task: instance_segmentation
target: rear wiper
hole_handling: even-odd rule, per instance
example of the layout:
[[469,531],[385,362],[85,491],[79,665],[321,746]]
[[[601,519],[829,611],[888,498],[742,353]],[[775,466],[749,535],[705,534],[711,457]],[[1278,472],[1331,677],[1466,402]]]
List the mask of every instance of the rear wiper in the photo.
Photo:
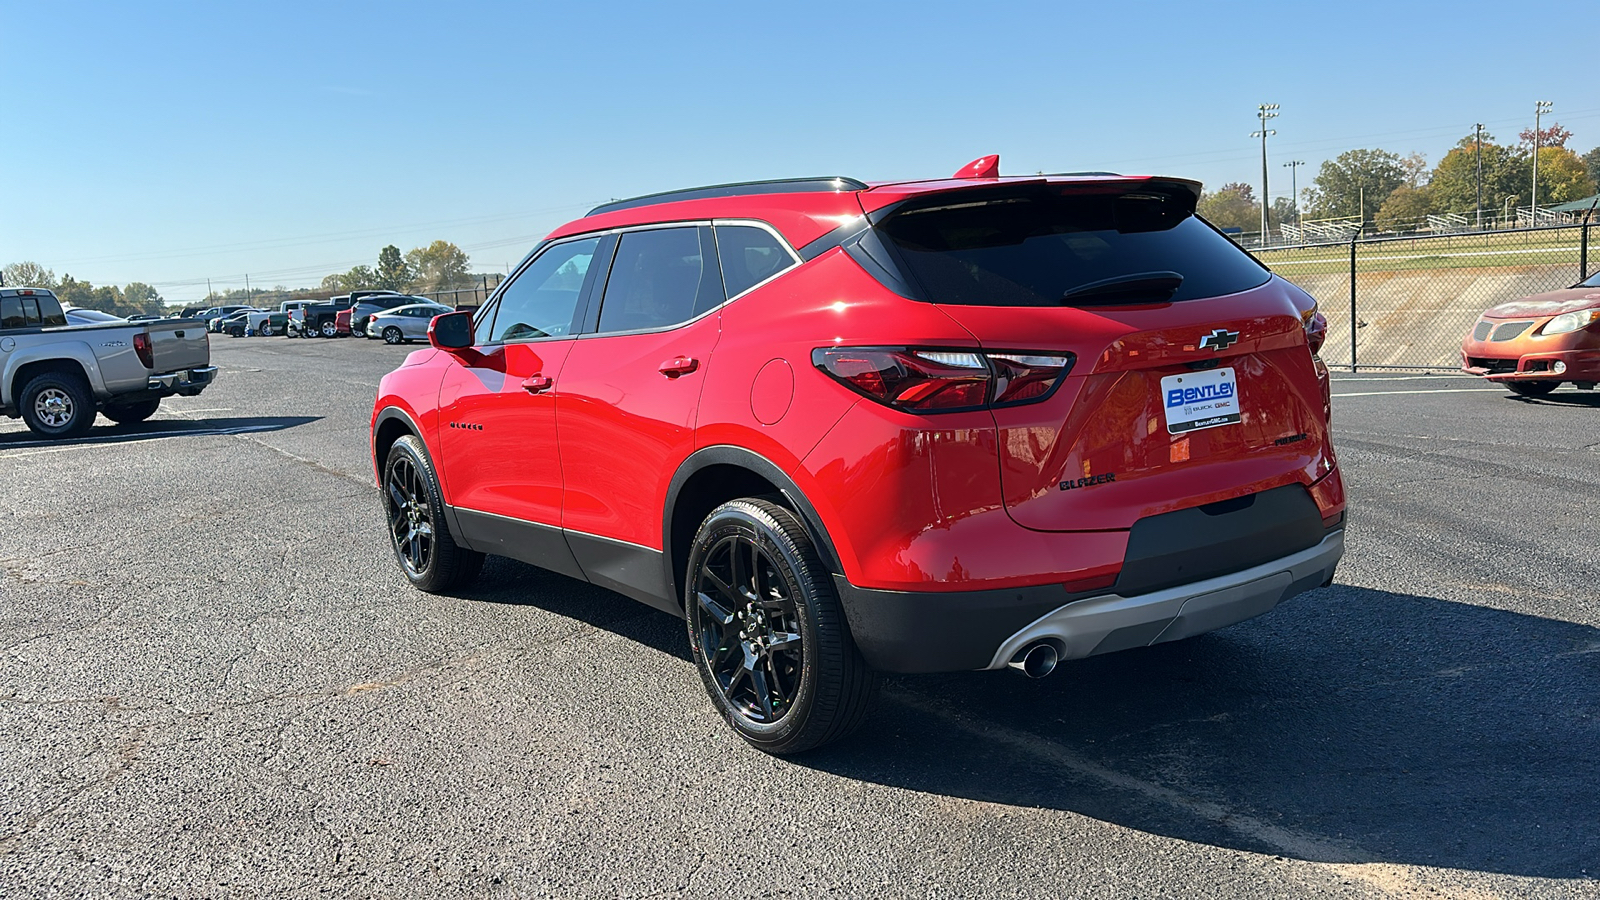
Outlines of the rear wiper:
[[1088,283],[1066,291],[1059,300],[1064,303],[1092,298],[1106,302],[1133,297],[1157,301],[1167,300],[1175,293],[1184,281],[1184,275],[1171,271],[1154,271],[1118,276]]

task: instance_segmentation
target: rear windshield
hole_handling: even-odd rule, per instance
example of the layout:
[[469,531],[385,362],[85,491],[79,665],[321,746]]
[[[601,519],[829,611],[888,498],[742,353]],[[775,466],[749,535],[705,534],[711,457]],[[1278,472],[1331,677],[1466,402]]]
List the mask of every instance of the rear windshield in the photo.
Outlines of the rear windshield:
[[1181,192],[1145,191],[1090,194],[1056,188],[1033,189],[979,198],[952,194],[900,211],[879,225],[925,297],[935,303],[994,306],[1051,306],[1109,302],[1105,296],[1063,300],[1066,293],[1101,281],[1175,272],[1183,278],[1174,292],[1149,299],[1176,301],[1235,293],[1265,284],[1271,274],[1229,240],[1193,215],[1193,198]]

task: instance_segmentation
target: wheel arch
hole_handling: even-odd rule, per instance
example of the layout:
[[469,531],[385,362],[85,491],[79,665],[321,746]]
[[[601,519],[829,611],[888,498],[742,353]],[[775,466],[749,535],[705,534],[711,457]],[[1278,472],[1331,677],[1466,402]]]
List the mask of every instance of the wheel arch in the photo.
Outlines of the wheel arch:
[[92,399],[97,400],[104,387],[97,381],[98,366],[93,371],[75,356],[50,356],[31,358],[24,357],[15,360],[0,392],[0,406],[20,408],[21,403],[19,395],[29,380],[47,372],[53,372],[82,377],[90,390]]
[[455,509],[444,495],[445,489],[444,479],[432,454],[423,430],[409,411],[397,406],[389,405],[379,411],[375,417],[372,429],[372,445],[375,479],[375,483],[381,494],[383,490],[384,464],[391,448],[400,438],[408,435],[416,437],[430,468],[440,483],[440,492],[445,501],[443,510],[446,525],[453,540],[465,548],[473,549],[465,539]]
[[665,501],[662,537],[664,577],[674,600],[681,604],[689,552],[695,533],[707,514],[719,504],[742,497],[772,495],[773,499],[797,515],[829,573],[843,574],[838,554],[813,505],[792,479],[777,464],[749,450],[732,446],[710,446],[696,451],[681,464],[669,484]]

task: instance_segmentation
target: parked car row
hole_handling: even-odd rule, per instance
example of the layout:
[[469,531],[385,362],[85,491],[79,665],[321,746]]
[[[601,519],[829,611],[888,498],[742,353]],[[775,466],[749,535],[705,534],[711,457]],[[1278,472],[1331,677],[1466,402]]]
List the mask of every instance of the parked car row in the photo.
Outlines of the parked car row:
[[[337,337],[352,336],[381,339],[392,345],[427,339],[428,325],[434,316],[453,311],[451,307],[418,296],[386,291],[365,290],[333,297],[325,302],[299,300],[285,301],[274,311],[240,304],[184,311],[205,321],[209,332],[234,336]],[[107,314],[91,310],[70,310],[69,315],[78,312],[115,319]]]

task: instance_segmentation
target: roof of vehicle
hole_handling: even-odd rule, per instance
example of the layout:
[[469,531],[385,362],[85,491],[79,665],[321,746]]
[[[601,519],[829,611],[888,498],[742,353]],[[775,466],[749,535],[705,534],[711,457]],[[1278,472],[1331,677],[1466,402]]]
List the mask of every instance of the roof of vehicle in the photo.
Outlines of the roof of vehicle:
[[403,310],[422,307],[452,310],[453,308],[443,304],[435,303],[431,302],[407,304],[386,309],[374,314],[374,318],[393,314]]
[[29,287],[25,286],[18,286],[16,287],[0,287],[0,296],[11,296],[41,294],[46,294],[53,297],[55,296],[50,289]]
[[998,157],[982,157],[949,178],[876,182],[871,183],[840,176],[731,183],[657,193],[603,204],[551,233],[549,239],[636,225],[721,218],[754,218],[775,226],[797,249],[854,219],[919,195],[1014,185],[1039,184],[1080,184],[1090,191],[1099,186],[1157,183],[1200,194],[1200,183],[1188,179],[1121,175],[1104,171],[1011,176],[998,176]]

